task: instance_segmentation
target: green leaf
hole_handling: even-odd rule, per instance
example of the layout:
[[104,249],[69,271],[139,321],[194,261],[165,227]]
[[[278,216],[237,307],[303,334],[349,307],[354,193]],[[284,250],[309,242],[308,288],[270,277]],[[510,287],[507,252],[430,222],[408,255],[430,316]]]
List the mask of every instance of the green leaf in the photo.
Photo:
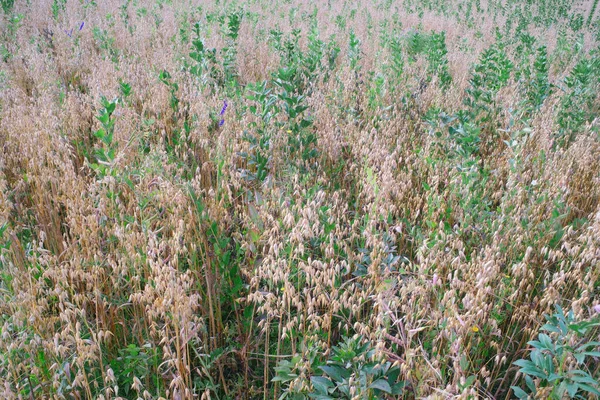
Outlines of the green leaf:
[[324,395],[328,395],[328,389],[334,387],[335,385],[328,379],[324,377],[312,376],[310,379],[313,386],[317,393],[318,394]]
[[590,341],[592,342],[588,342],[581,345],[577,348],[577,351],[580,351],[585,350],[590,347],[600,347],[600,342],[594,341]]
[[567,383],[566,386],[567,392],[570,398],[576,397],[575,396],[576,394],[578,389],[578,385],[574,383]]
[[398,367],[393,367],[395,368],[390,368],[387,373],[388,381],[393,383],[396,382],[400,374],[400,368]]
[[595,327],[600,326],[600,322],[598,321],[584,321],[577,323],[568,325],[568,328],[582,335],[586,333],[589,329]]
[[588,351],[583,353],[584,355],[596,357],[600,357],[600,351]]
[[554,346],[552,342],[552,339],[547,335],[542,333],[538,335],[540,343],[543,345],[544,349],[545,348],[552,351],[553,349],[554,351]]
[[542,371],[539,369],[535,367],[524,367],[519,370],[521,373],[530,375],[538,377],[543,379],[547,379],[547,375]]
[[578,385],[580,386],[579,387],[584,390],[590,393],[600,396],[600,391],[593,387],[583,383]]
[[106,134],[107,133],[103,130],[105,129],[100,129],[96,131],[95,130],[94,135],[94,136],[102,141]]
[[334,366],[330,365],[331,366],[323,366],[319,367],[322,371],[338,382],[342,382],[345,378],[349,378],[350,374],[348,371],[338,366]]
[[298,375],[294,374],[280,373],[271,380],[271,382],[284,382],[284,383],[292,380],[296,378],[297,378]]
[[387,380],[383,379],[378,379],[369,386],[370,389],[377,389],[389,394],[391,394],[392,390]]
[[531,392],[535,393],[536,389],[535,385],[532,378],[529,376],[525,376],[525,381],[528,388],[529,388]]
[[526,360],[521,359],[513,363],[513,364],[523,368],[526,367],[536,368],[536,366],[532,361]]
[[511,388],[517,398],[522,399],[527,399],[528,397],[527,393],[523,390],[520,388],[515,386],[511,386]]
[[471,386],[475,381],[476,380],[476,376],[472,375],[466,379],[464,387],[466,388]]
[[557,374],[553,373],[549,375],[547,380],[550,382],[552,382],[561,378],[561,376]]
[[392,393],[390,394],[396,395],[400,395],[402,392],[404,388],[408,386],[408,383],[405,381],[399,381],[399,382],[393,385],[392,388]]
[[541,327],[541,330],[543,330],[555,333],[559,333],[562,331],[555,326],[551,324],[547,323]]

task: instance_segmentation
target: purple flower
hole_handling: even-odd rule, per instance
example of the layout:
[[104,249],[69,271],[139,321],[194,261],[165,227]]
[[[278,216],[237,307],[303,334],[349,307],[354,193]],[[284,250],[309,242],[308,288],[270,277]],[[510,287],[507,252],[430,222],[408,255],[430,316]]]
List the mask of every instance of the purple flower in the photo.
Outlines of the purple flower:
[[[220,116],[223,117],[225,113],[228,106],[228,104],[226,100],[225,99],[224,104],[220,112]],[[224,118],[220,118],[222,119],[219,122],[219,127],[223,126],[224,122],[225,122]]]
[[72,37],[73,29],[72,29],[69,31],[65,30],[64,32],[70,37]]
[[593,306],[593,309],[595,312],[600,314],[600,304],[596,304],[598,305]]
[[79,27],[79,31],[81,31],[83,29],[84,25],[84,21],[82,21]]

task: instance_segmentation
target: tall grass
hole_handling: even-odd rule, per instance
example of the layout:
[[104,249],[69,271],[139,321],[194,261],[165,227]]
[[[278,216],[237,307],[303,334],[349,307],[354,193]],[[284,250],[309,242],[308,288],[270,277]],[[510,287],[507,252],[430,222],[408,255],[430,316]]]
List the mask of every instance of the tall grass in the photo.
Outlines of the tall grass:
[[600,284],[600,57],[595,26],[582,20],[586,8],[565,0],[536,2],[496,1],[332,1],[315,4],[299,1],[207,2],[66,0],[49,2],[2,1],[0,51],[0,397],[8,399],[254,399],[527,398],[598,397]]

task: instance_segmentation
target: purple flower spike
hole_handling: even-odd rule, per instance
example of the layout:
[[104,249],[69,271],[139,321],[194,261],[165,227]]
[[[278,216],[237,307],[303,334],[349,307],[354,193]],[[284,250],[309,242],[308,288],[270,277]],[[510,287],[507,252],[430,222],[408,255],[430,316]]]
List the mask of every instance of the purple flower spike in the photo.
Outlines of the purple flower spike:
[[70,37],[72,37],[73,29],[72,29],[69,31],[65,30],[64,32]]
[[225,99],[224,104],[220,113],[221,117],[222,116],[224,115],[226,110],[228,106],[228,104],[226,100]]
[[219,121],[219,127],[223,126],[223,125],[225,121],[226,120],[222,119]]
[[83,29],[84,25],[84,21],[82,21],[79,27],[79,31],[81,31]]

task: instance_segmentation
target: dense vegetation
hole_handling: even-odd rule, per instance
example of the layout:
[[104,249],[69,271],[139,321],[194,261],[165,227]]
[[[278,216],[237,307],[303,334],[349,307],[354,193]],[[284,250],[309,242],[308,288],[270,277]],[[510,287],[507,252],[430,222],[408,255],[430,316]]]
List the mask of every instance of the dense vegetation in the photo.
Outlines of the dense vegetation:
[[222,1],[128,0],[0,0],[0,397],[7,399],[294,399],[599,398],[600,386],[600,18],[597,1],[529,0]]

